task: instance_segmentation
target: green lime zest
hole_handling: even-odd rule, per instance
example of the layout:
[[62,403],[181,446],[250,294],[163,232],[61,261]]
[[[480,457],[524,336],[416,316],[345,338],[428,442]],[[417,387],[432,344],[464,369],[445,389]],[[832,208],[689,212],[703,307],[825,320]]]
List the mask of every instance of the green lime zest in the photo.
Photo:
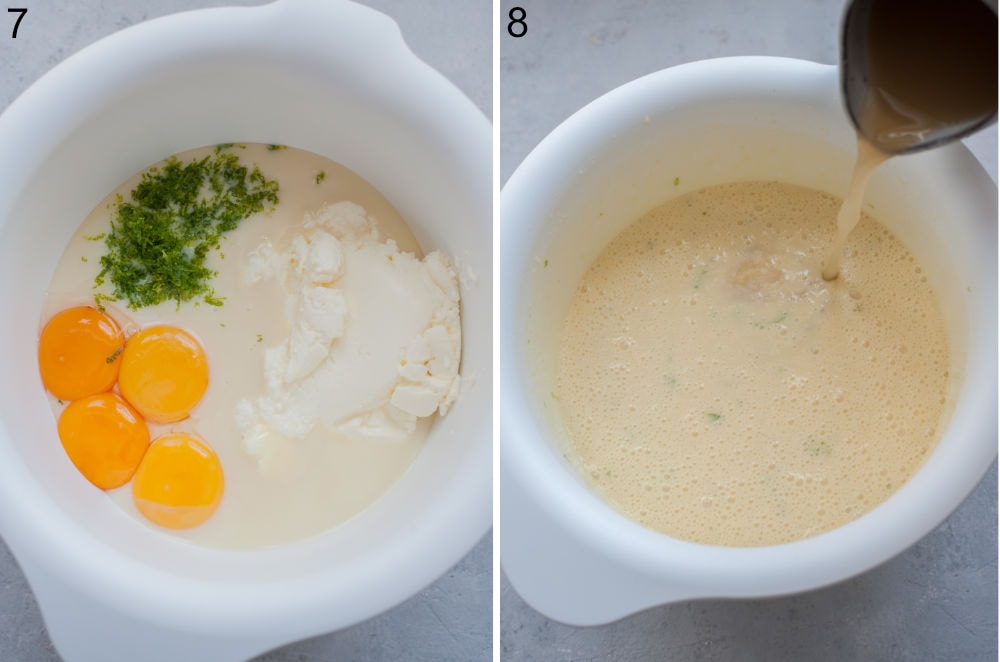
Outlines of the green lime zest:
[[256,166],[251,168],[241,163],[236,155],[218,150],[213,154],[185,163],[174,157],[142,173],[140,182],[131,193],[128,202],[120,194],[112,206],[110,230],[103,236],[107,252],[100,259],[101,269],[95,279],[95,289],[110,281],[111,292],[95,294],[95,302],[125,300],[133,310],[173,300],[179,303],[199,298],[208,305],[219,306],[224,302],[209,285],[216,272],[205,265],[211,251],[220,249],[221,238],[253,214],[272,211],[278,202],[278,182],[265,177]]

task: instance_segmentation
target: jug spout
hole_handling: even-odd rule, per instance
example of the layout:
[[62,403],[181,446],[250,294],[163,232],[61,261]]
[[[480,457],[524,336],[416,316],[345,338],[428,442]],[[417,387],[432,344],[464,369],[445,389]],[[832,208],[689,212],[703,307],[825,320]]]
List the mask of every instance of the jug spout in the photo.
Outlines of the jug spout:
[[846,8],[841,34],[841,84],[846,109],[860,135],[878,149],[890,155],[919,151],[959,139],[995,121],[997,113],[997,26],[996,5],[977,0],[914,0],[905,4],[886,0],[853,0]]

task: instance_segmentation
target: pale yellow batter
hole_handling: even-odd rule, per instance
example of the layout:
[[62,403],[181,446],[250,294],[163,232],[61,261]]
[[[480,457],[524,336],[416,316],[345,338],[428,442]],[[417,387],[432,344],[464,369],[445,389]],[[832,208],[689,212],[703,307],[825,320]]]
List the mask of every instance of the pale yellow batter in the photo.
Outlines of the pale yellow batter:
[[587,271],[571,301],[562,328],[555,394],[568,431],[568,455],[610,503],[641,524],[676,537],[709,544],[744,546],[776,544],[811,536],[851,521],[886,499],[914,474],[935,446],[948,409],[949,355],[941,312],[921,267],[889,231],[866,216],[850,236],[837,280],[825,281],[821,274],[840,201],[820,192],[781,183],[751,182],[711,187],[674,199],[647,214],[616,237]]

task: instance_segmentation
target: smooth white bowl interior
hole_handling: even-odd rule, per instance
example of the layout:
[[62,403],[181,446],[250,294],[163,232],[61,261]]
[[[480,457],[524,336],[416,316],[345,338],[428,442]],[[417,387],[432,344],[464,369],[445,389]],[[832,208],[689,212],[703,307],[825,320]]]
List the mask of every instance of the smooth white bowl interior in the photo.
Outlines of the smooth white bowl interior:
[[[563,429],[551,398],[559,326],[570,297],[585,270],[614,236],[648,210],[674,196],[716,183],[760,179],[785,181],[844,196],[855,156],[854,134],[841,108],[834,67],[778,58],[731,58],[683,65],[634,81],[593,102],[561,125],[532,152],[504,188],[501,199],[501,468],[501,557],[511,581],[527,601],[551,617],[579,624],[603,622],[658,602],[691,597],[771,595],[815,587],[853,575],[898,553],[935,527],[972,490],[996,454],[996,188],[974,158],[959,145],[891,161],[877,169],[866,195],[879,217],[919,259],[937,292],[948,326],[957,381],[957,407],[937,449],[917,476],[880,507],[840,529],[792,544],[746,549],[697,545],[654,533],[618,514],[587,487],[562,456]],[[599,560],[580,564],[578,573],[592,590],[581,595],[563,559],[581,555]],[[626,595],[592,577],[617,576],[625,567],[635,583]],[[545,549],[521,538],[543,539]]]
[[[472,103],[407,49],[394,23],[372,10],[343,1],[284,0],[258,8],[208,10],[168,17],[119,32],[70,58],[29,89],[0,119],[0,179],[6,183],[0,209],[0,299],[7,323],[0,327],[0,444],[0,531],[18,558],[56,584],[65,583],[94,601],[168,627],[209,634],[274,633],[274,643],[348,625],[391,607],[438,578],[478,541],[491,524],[491,328],[490,131],[488,121]],[[279,143],[310,150],[346,165],[370,181],[407,220],[423,247],[445,250],[475,279],[462,279],[464,390],[450,413],[437,423],[413,466],[383,499],[345,525],[307,542],[241,553],[193,546],[132,520],[77,474],[62,451],[38,375],[35,353],[43,297],[58,259],[75,228],[102,197],[135,172],[171,154],[194,147],[225,142]]]

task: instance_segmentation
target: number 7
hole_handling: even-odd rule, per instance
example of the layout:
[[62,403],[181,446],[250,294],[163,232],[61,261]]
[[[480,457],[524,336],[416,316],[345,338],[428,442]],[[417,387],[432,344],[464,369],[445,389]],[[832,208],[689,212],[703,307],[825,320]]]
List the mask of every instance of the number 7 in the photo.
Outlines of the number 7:
[[14,25],[12,34],[12,38],[17,38],[17,34],[19,26],[22,20],[27,12],[27,8],[8,8],[8,13],[20,13]]

